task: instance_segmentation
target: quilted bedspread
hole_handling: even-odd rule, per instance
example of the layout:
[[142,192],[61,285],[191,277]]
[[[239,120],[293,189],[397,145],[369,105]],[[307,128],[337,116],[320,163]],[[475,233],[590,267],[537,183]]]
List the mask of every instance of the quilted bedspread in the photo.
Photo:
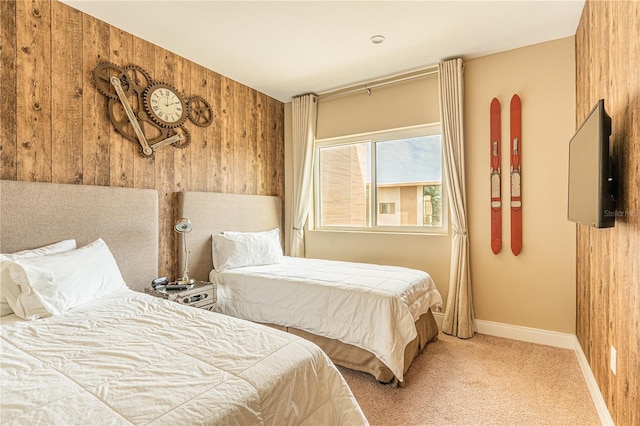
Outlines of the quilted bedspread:
[[155,298],[128,290],[123,290],[57,316],[31,321],[19,320],[12,316],[2,318],[1,337],[1,424],[88,424],[149,425],[210,424],[269,425],[292,424],[367,424],[366,420],[346,383],[334,365],[318,347],[298,337],[249,322]]
[[218,284],[218,309],[226,314],[249,320],[297,328],[359,347],[373,353],[380,360],[385,363],[399,380],[403,381],[405,346],[417,336],[415,321],[432,307],[441,307],[442,299],[431,277],[426,272],[402,267],[316,259],[285,257],[282,263],[229,269],[222,272],[212,270],[209,279]]

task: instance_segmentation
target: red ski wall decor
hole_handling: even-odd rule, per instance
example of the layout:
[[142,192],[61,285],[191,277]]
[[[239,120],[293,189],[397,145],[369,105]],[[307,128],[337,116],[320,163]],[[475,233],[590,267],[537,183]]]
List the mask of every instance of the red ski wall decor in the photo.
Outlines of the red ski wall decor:
[[494,254],[498,254],[501,249],[502,232],[501,189],[501,116],[500,103],[497,98],[493,98],[490,107],[490,181],[491,225],[491,247]]
[[510,130],[511,188],[510,195],[511,201],[510,205],[511,209],[511,247],[512,253],[516,256],[520,254],[522,247],[522,199],[521,176],[522,143],[521,132],[521,101],[518,95],[514,94],[511,100],[510,109]]

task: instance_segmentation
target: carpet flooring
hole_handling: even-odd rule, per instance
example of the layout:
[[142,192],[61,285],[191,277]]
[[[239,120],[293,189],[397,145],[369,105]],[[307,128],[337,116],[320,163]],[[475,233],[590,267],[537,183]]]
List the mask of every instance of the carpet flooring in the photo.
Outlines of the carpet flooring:
[[573,350],[564,349],[478,334],[471,339],[463,340],[440,333],[439,340],[428,345],[423,353],[416,358],[405,378],[406,387],[400,388],[379,384],[372,376],[339,367],[371,425],[578,425],[582,426],[599,425],[600,421]]

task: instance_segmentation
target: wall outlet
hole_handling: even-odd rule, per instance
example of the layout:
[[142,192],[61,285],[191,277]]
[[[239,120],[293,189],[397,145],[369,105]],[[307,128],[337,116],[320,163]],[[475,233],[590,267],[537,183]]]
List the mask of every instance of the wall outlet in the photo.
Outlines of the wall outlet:
[[610,368],[614,375],[616,375],[617,361],[617,352],[614,346],[611,346],[610,355]]

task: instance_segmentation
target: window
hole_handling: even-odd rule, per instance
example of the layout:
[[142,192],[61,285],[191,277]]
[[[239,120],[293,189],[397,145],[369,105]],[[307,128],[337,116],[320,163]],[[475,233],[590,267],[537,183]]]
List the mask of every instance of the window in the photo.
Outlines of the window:
[[379,203],[380,208],[379,210],[379,214],[395,214],[395,203]]
[[316,141],[315,188],[315,229],[367,230],[419,232],[446,232],[446,221],[442,185],[442,153],[440,125],[430,125],[377,133]]

